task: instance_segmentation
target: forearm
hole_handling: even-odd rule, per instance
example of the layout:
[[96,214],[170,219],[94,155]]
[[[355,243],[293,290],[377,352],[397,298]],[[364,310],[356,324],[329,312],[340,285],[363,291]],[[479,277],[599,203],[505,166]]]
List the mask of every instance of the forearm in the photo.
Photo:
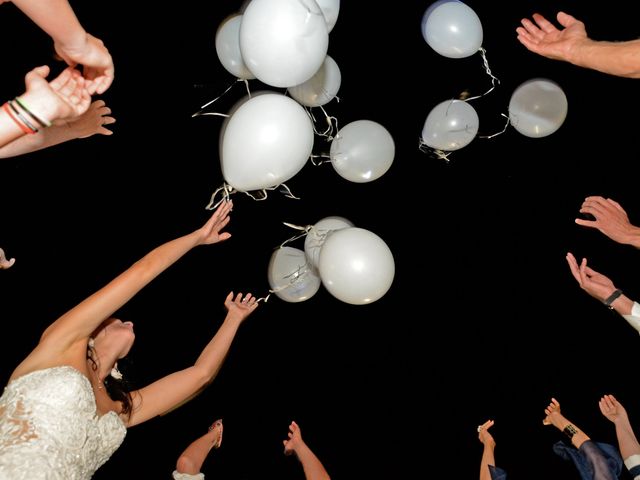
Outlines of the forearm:
[[593,69],[605,73],[630,78],[640,78],[640,40],[630,40],[632,41],[618,42],[591,41],[581,46],[573,52],[569,61],[574,64],[580,66]]
[[0,159],[9,158],[30,153],[36,151],[56,145],[76,138],[75,133],[65,121],[64,125],[53,125],[45,129],[40,129],[36,134],[30,135],[24,135],[11,141],[0,148]]
[[156,248],[117,277],[104,287],[89,297],[57,320],[45,330],[43,337],[47,335],[52,331],[61,331],[70,336],[70,342],[89,336],[102,322],[125,304],[143,288],[155,278],[195,246],[199,245],[197,231],[168,242]]
[[86,32],[80,23],[69,3],[68,0],[13,0],[14,4],[37,25],[51,37],[55,42],[67,47],[76,47],[79,45],[83,45],[86,40]]
[[199,356],[194,365],[195,368],[202,372],[205,384],[210,383],[216,376],[224,362],[239,328],[240,322],[233,320],[225,319],[225,320],[214,336]]
[[298,459],[301,463],[304,471],[306,480],[331,480],[329,475],[320,461],[307,445],[304,444],[296,448],[295,452]]
[[[0,109],[0,149],[4,149],[4,147],[10,144],[26,134],[20,128],[3,109]],[[6,158],[8,157],[0,156],[0,158]]]
[[624,460],[631,456],[640,454],[640,446],[631,426],[628,421],[617,421],[615,423],[616,433],[619,449]]
[[628,233],[627,237],[623,243],[630,245],[636,248],[640,249],[640,227],[631,226]]
[[491,480],[491,476],[489,468],[489,465],[495,466],[494,448],[489,446],[485,445],[482,456],[481,460],[480,469],[480,480]]

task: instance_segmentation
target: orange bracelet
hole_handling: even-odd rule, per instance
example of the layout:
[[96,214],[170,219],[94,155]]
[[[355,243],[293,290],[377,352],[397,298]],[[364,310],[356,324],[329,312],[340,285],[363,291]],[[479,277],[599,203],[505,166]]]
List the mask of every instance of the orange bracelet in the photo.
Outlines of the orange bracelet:
[[10,108],[8,102],[5,102],[2,107],[3,109],[7,114],[19,127],[25,134],[32,134],[36,133],[36,132],[28,128],[27,125],[23,124],[13,113]]

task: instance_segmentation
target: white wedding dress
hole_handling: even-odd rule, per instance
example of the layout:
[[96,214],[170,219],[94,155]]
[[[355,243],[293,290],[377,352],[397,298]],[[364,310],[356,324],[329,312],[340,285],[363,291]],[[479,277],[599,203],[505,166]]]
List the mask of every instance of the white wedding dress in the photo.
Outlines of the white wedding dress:
[[126,428],[116,412],[111,411],[102,416],[98,416],[93,389],[89,381],[81,372],[70,366],[60,366],[32,372],[11,381],[0,398],[0,480],[79,480],[90,479],[97,469],[106,462],[124,440]]

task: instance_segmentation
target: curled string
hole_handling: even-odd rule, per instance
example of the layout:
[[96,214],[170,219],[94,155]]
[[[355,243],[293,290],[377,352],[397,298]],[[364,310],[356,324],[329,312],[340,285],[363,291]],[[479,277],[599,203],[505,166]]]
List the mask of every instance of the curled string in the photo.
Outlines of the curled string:
[[449,156],[452,152],[446,152],[442,150],[433,148],[429,146],[424,142],[421,137],[419,140],[419,150],[430,155],[431,156],[436,158],[445,160],[447,163],[450,161]]
[[491,78],[491,82],[492,86],[483,94],[472,97],[466,98],[465,101],[470,101],[479,98],[488,94],[500,83],[500,80],[492,74],[486,55],[486,50],[480,46],[479,52],[480,51],[483,61],[483,66],[486,72]]
[[[329,142],[333,141],[338,136],[337,134],[339,130],[339,126],[337,118],[332,116],[327,115],[326,110],[325,112],[324,108],[320,107],[323,111],[325,114],[327,122],[329,125],[329,130],[328,128],[329,133],[327,136],[326,141]],[[333,133],[334,129],[336,133],[336,137],[333,136]],[[333,122],[335,122],[335,127],[333,127]],[[335,98],[339,101],[338,97],[335,97]]]
[[309,231],[314,227],[310,225],[304,226],[300,226],[286,222],[283,222],[283,224],[293,229],[302,231],[302,233],[296,235],[288,239],[281,243],[281,245],[277,248],[283,248],[286,244],[296,240],[303,237],[307,235]]
[[[215,190],[212,195],[209,204],[205,208],[208,210],[213,210],[219,206],[223,201],[227,201],[230,199],[230,195],[235,192],[233,187],[225,182],[224,181],[223,185]],[[222,198],[216,202],[216,197],[221,191]]]
[[295,196],[287,185],[283,183],[283,184],[280,185],[280,192],[284,194],[286,196],[285,197],[298,200],[301,198],[296,196]]
[[[314,166],[318,166],[323,164],[326,163],[330,163],[331,161],[331,156],[326,154],[314,155],[312,154],[310,157],[311,162]],[[325,158],[328,160],[316,160],[316,158]]]
[[226,88],[224,92],[214,99],[201,106],[199,111],[193,114],[192,113],[192,118],[197,117],[195,116],[212,115],[223,116],[228,117],[228,115],[219,113],[209,112],[203,112],[204,109],[218,100],[223,96],[239,81],[244,81],[246,85],[247,91],[249,91],[248,83],[246,79],[245,80],[238,78],[231,84]]
[[280,191],[285,197],[298,200],[301,198],[294,195],[286,184],[282,183],[282,184],[271,187],[255,191],[260,193],[262,195],[255,195],[248,191],[242,192],[256,201],[261,201],[266,200],[268,196],[267,191],[272,191],[280,188]]
[[256,303],[262,302],[267,303],[271,295],[271,290],[269,290],[270,293],[265,296],[267,297],[261,297],[257,299],[256,298]]
[[510,117],[502,113],[501,114],[505,119],[506,117],[506,123],[503,129],[500,131],[496,133],[490,135],[482,136],[479,135],[478,138],[489,139],[501,134],[503,134],[507,129],[510,123]]
[[[316,132],[318,135],[327,137],[326,140],[329,141],[333,140],[333,135],[334,131],[337,131],[338,127],[338,122],[336,117],[329,115],[326,111],[323,106],[319,106],[319,107],[325,115],[325,119],[327,124],[327,128],[324,132],[320,133]],[[335,127],[333,126],[335,121]]]

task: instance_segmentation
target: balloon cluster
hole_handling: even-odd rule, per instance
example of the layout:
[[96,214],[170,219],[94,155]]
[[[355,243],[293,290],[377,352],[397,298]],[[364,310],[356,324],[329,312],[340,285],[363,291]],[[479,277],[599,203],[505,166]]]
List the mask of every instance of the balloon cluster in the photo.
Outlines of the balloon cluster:
[[[336,23],[340,7],[339,0],[251,0],[243,11],[228,18],[219,25],[216,34],[216,51],[221,63],[232,75],[244,81],[257,79],[269,86],[287,88],[285,93],[273,92],[251,93],[229,112],[220,134],[220,159],[222,172],[226,185],[218,190],[247,192],[274,189],[297,174],[312,156],[315,133],[314,118],[304,108],[322,107],[336,97],[341,84],[341,72],[335,60],[327,54],[329,33]],[[360,183],[373,181],[388,171],[394,159],[395,145],[390,133],[379,123],[369,120],[359,120],[347,124],[333,135],[333,125],[328,115],[331,134],[321,134],[331,142],[329,155],[319,155],[329,159],[338,174],[349,181]]]
[[268,268],[268,278],[271,291],[280,298],[288,302],[299,302],[307,300],[317,293],[321,283],[336,298],[346,303],[359,305],[371,303],[381,298],[390,289],[395,273],[395,265],[393,256],[388,246],[379,236],[368,230],[356,227],[347,219],[337,216],[330,216],[319,221],[308,229],[303,250],[283,245],[272,253]]
[[[484,53],[482,48],[483,30],[479,17],[470,7],[458,0],[439,0],[429,5],[422,18],[421,28],[424,39],[431,48],[441,55],[450,58],[461,58],[468,57],[479,51]],[[519,133],[532,138],[544,137],[558,130],[566,118],[568,106],[566,97],[559,84],[547,79],[537,78],[528,80],[513,91],[509,105],[509,122]],[[445,100],[436,105],[429,113],[423,126],[420,143],[434,150],[438,156],[446,159],[449,152],[465,147],[476,138],[479,127],[479,118],[477,112],[468,102],[478,96],[464,100]]]

